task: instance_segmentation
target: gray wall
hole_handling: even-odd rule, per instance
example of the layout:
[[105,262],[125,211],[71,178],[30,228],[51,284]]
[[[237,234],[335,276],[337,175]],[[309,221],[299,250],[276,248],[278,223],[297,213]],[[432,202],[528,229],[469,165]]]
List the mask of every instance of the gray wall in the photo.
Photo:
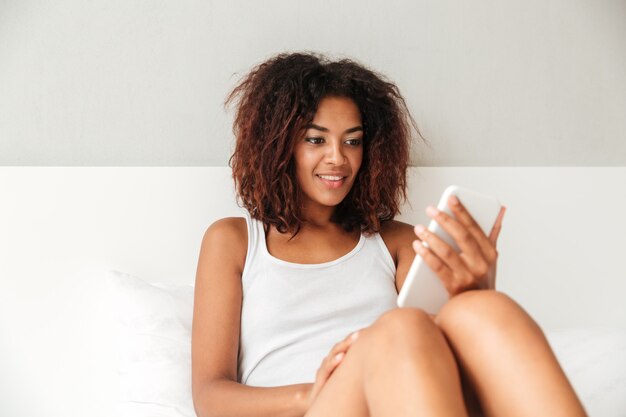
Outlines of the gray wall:
[[393,78],[404,93],[424,135],[429,139],[432,148],[418,147],[413,163],[428,166],[476,166],[565,165],[588,166],[626,165],[626,0],[401,1],[395,2],[369,1],[194,1],[60,0],[56,1],[0,0],[0,165],[101,165],[226,166],[232,145],[231,114],[224,111],[222,101],[239,76],[262,59],[284,50],[312,50],[355,58]]

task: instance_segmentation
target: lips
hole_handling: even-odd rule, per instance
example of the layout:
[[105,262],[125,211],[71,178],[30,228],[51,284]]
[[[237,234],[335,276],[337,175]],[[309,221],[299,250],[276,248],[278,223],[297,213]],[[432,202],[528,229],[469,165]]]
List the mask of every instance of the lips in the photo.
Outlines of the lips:
[[339,180],[346,177],[346,175],[334,174],[315,174],[319,177],[323,179],[334,181]]
[[345,182],[346,178],[345,176],[333,175],[316,174],[316,176],[327,188],[332,189],[336,189],[342,187]]

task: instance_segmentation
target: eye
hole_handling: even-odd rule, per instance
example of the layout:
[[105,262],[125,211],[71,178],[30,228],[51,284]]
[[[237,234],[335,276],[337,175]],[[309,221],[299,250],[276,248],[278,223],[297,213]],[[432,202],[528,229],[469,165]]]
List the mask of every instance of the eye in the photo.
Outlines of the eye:
[[320,137],[309,137],[305,139],[305,141],[314,144],[319,144],[323,142],[324,140],[324,138]]
[[362,139],[349,139],[345,142],[349,145],[354,146],[360,146],[362,142]]

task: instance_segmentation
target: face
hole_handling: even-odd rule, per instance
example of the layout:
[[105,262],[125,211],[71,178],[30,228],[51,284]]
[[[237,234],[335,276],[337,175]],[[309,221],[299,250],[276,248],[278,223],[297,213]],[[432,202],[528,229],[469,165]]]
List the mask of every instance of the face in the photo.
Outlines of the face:
[[320,102],[314,118],[310,124],[306,126],[302,136],[298,138],[294,151],[297,181],[303,193],[305,206],[313,204],[325,206],[336,206],[346,197],[354,182],[362,162],[363,152],[363,129],[359,109],[352,99],[341,97],[326,97]]

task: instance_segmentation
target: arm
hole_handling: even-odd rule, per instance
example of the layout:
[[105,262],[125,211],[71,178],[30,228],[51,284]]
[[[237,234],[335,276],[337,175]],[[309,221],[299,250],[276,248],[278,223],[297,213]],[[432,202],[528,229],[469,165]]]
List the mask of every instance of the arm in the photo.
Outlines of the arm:
[[195,411],[198,417],[263,416],[301,416],[305,413],[312,384],[302,384],[270,388],[250,387],[237,383],[237,359],[239,344],[240,318],[242,299],[241,277],[247,251],[247,233],[245,220],[241,218],[226,218],[213,223],[205,233],[201,246],[196,277],[192,334],[192,391]]
[[225,378],[221,378],[202,385],[194,396],[194,406],[198,417],[218,416],[222,417],[239,416],[254,416],[299,417],[303,416],[307,408],[304,404],[309,395],[309,384],[300,384],[268,388],[260,387],[250,387]]

